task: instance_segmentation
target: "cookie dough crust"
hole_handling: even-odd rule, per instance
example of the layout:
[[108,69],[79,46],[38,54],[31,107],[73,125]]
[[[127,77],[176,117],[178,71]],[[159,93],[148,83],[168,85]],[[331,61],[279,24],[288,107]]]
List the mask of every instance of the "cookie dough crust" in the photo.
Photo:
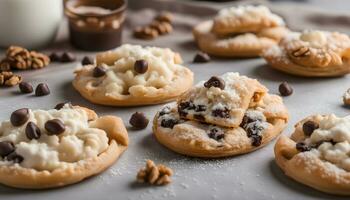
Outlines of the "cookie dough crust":
[[333,165],[322,160],[314,154],[310,152],[304,152],[300,153],[296,148],[296,142],[304,139],[304,135],[302,131],[302,125],[306,120],[312,120],[318,122],[324,117],[320,115],[316,115],[307,118],[296,124],[296,129],[290,138],[282,135],[277,141],[274,148],[276,163],[284,172],[289,177],[299,182],[321,191],[332,194],[343,195],[350,195],[350,172],[337,168]]
[[6,166],[0,166],[0,183],[12,187],[30,189],[40,189],[60,187],[76,183],[81,181],[86,178],[100,173],[112,165],[126,149],[128,145],[128,134],[121,119],[114,116],[108,116],[98,117],[94,111],[83,107],[74,107],[76,108],[84,109],[88,114],[91,126],[106,131],[109,141],[109,147],[97,157],[85,159],[71,165],[66,168],[61,169],[61,168],[50,171],[45,170],[43,171],[38,171],[34,169],[23,168],[17,164]]

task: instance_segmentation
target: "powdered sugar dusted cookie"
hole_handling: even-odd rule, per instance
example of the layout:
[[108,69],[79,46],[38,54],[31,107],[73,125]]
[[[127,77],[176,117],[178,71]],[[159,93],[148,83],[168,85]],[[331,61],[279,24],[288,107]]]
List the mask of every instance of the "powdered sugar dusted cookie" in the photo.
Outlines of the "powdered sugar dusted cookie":
[[227,73],[221,76],[213,76],[207,81],[201,81],[194,87],[179,98],[178,103],[178,111],[181,117],[186,119],[209,123],[226,127],[238,127],[243,119],[246,110],[250,107],[256,106],[261,100],[268,90],[256,80],[231,72],[232,73]]
[[350,120],[350,116],[343,117],[338,117],[333,114],[328,115],[316,115],[308,117],[300,122],[296,124],[294,132],[291,137],[281,136],[278,140],[275,146],[275,155],[276,161],[286,175],[297,181],[321,191],[328,193],[343,195],[350,195]]
[[187,68],[181,65],[182,61],[180,55],[168,49],[153,47],[143,47],[136,45],[130,45],[126,44],[112,51],[97,55],[96,60],[97,65],[87,65],[76,71],[76,76],[73,82],[74,87],[80,92],[80,94],[92,102],[99,104],[118,106],[144,105],[151,104],[155,104],[170,101],[185,92],[191,87],[193,80],[193,73]]
[[347,35],[336,32],[332,32],[313,30],[308,30],[301,33],[291,33],[282,39],[278,46],[274,46],[270,48],[263,53],[263,56],[268,63],[274,68],[291,74],[303,76],[325,77],[330,76],[338,76],[346,74],[350,72],[350,63],[349,59],[350,53],[350,39]]
[[263,50],[276,44],[288,31],[284,24],[283,20],[278,16],[270,12],[269,9],[263,6],[242,6],[238,7],[233,7],[221,10],[216,17],[212,20],[205,21],[194,27],[193,32],[194,37],[200,49],[205,52],[212,55],[226,57],[252,57],[259,56]]
[[94,111],[82,107],[66,105],[50,110],[33,110],[25,108],[14,111],[11,115],[10,120],[3,121],[0,125],[0,183],[13,187],[39,189],[46,188],[59,187],[78,182],[90,176],[100,173],[113,164],[121,154],[127,147],[128,143],[128,135],[121,119],[113,116],[108,116],[98,117]]
[[288,117],[287,110],[283,104],[281,98],[275,95],[266,94],[260,102],[255,106],[245,110],[243,119],[241,119],[240,126],[233,128],[229,128],[201,122],[183,119],[179,115],[176,104],[171,104],[166,106],[159,111],[154,118],[153,131],[156,137],[159,142],[172,150],[181,154],[198,157],[218,157],[231,156],[250,152],[264,146],[275,137],[281,133],[287,123]]
[[268,8],[262,5],[254,6],[249,5],[245,6],[240,6],[227,8],[220,10],[218,14],[214,19],[213,32],[218,35],[225,35],[233,33],[259,32],[263,29],[268,28],[281,26],[285,25],[284,21],[281,17],[277,15],[272,13]]

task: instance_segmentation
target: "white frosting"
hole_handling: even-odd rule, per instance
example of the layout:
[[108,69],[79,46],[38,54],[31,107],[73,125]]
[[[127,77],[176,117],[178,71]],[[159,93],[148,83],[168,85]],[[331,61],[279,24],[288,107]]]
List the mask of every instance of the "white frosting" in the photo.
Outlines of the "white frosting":
[[[97,156],[108,148],[108,138],[106,132],[100,129],[90,128],[89,126],[87,113],[81,109],[71,109],[67,105],[60,110],[53,109],[48,111],[42,110],[29,110],[30,117],[26,124],[16,127],[12,126],[11,122],[7,120],[0,124],[0,141],[9,141],[15,144],[16,152],[25,159],[19,165],[26,168],[33,168],[37,170],[53,170],[57,168],[61,168],[85,159]],[[60,119],[65,125],[65,132],[59,135],[48,135],[44,127],[45,123],[52,119]],[[26,125],[29,122],[33,122],[41,129],[41,137],[37,140],[30,140],[26,137],[25,130]],[[0,166],[9,163],[0,157]]]
[[[113,51],[112,53],[116,60],[113,66],[105,66],[108,70],[106,74],[103,78],[102,83],[98,86],[102,89],[105,89],[107,96],[134,95],[133,96],[147,95],[148,96],[157,95],[157,90],[161,88],[165,88],[169,86],[180,71],[184,70],[184,67],[175,63],[175,53],[170,50],[170,49],[154,47],[144,47],[137,45],[133,45],[125,44]],[[139,74],[134,71],[134,62],[142,59],[148,61],[148,68],[147,72],[143,74]],[[96,78],[90,76],[85,78],[93,80]]]
[[70,9],[74,12],[78,14],[89,14],[106,15],[112,13],[112,10],[103,8],[102,7],[90,6],[80,6],[76,7],[70,7]]
[[319,156],[323,159],[336,165],[346,170],[350,171],[350,115],[343,118],[339,118],[334,115],[330,115],[325,117],[321,120],[319,124],[319,128],[314,131],[310,137],[305,140],[306,144],[316,144],[323,141],[332,141],[337,143],[333,146],[331,142],[325,142],[320,145],[317,150],[319,151]]
[[309,43],[311,47],[318,48],[319,48],[327,44],[327,33],[322,31],[304,31],[300,36],[300,38],[301,40]]
[[259,5],[259,6],[246,5],[248,6],[242,6],[226,8],[219,11],[217,18],[216,16],[217,19],[222,18],[231,17],[238,18],[242,18],[246,17],[253,18],[266,17],[270,19],[275,21],[277,25],[284,25],[284,22],[282,18],[277,15],[273,14],[266,6]]

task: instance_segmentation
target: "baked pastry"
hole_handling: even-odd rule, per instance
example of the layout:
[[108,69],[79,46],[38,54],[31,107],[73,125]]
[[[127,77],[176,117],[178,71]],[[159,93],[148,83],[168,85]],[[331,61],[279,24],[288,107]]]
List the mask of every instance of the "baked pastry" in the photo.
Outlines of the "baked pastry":
[[156,104],[170,101],[188,90],[192,86],[193,80],[193,73],[187,68],[181,65],[182,61],[180,55],[168,49],[153,47],[143,47],[136,45],[132,45],[126,44],[112,51],[99,54],[96,57],[96,65],[88,65],[81,68],[76,71],[76,76],[73,82],[73,86],[79,91],[81,95],[93,103],[114,106],[126,106],[141,105]]
[[286,175],[297,181],[316,189],[328,193],[342,195],[350,195],[350,130],[350,115],[343,118],[331,114],[329,115],[316,115],[310,116],[299,122],[295,126],[295,130],[291,137],[281,136],[276,143],[275,148],[275,155],[276,161],[280,168],[284,171]]
[[[205,123],[202,117],[189,117],[190,115],[179,114],[182,112],[181,106],[175,103],[167,105],[160,110],[156,115],[153,122],[153,131],[158,141],[170,149],[181,154],[198,157],[222,157],[248,153],[264,146],[270,141],[282,132],[288,120],[288,114],[287,110],[279,96],[267,94],[266,91],[259,96],[260,101],[252,101],[248,107],[232,108],[232,114],[238,110],[237,114],[232,116],[236,117],[235,122],[235,127],[230,127],[214,124],[221,120],[209,120]],[[212,108],[211,102],[206,99],[199,104],[200,101],[191,102],[194,111],[200,109],[202,113],[211,113],[206,111],[207,108]],[[224,80],[228,80],[221,77],[235,77],[237,82],[241,82],[244,89],[247,77],[241,77],[235,73],[229,73],[220,77]],[[245,95],[250,96],[251,92],[243,92],[239,95]],[[207,93],[212,93],[213,89],[208,88]],[[188,108],[184,111],[188,113],[193,110]],[[218,107],[223,102],[215,102]],[[255,84],[255,79],[250,81]],[[242,97],[245,102],[247,97]],[[223,95],[226,91],[220,91]],[[230,86],[232,82],[226,84]],[[198,114],[190,114],[194,116]],[[234,90],[231,90],[234,95]],[[238,99],[239,94],[236,94]],[[265,89],[262,85],[260,87]]]
[[214,56],[231,57],[252,57],[259,56],[263,50],[277,43],[288,31],[284,24],[283,19],[276,15],[270,12],[268,8],[264,6],[241,6],[237,7],[233,7],[221,10],[216,17],[212,20],[205,21],[194,27],[193,32],[194,37],[200,49],[205,52]]
[[263,54],[263,56],[270,66],[278,70],[295,75],[311,77],[327,77],[344,75],[350,72],[350,38],[346,35],[341,33],[313,30],[308,30],[301,33],[291,33],[282,39],[279,44],[268,49]]
[[11,115],[10,120],[3,121],[0,125],[0,183],[6,185],[19,188],[41,189],[48,188],[59,187],[79,182],[86,178],[100,173],[113,164],[128,146],[128,135],[121,119],[113,116],[108,116],[98,117],[95,112],[89,109],[68,104],[59,104],[56,109],[46,110],[33,110],[25,108],[14,111]]

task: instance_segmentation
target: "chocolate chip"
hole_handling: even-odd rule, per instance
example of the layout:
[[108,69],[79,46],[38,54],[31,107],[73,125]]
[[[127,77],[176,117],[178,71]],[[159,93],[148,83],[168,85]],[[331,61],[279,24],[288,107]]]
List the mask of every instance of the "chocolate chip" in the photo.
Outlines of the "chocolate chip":
[[61,61],[61,57],[58,53],[54,52],[50,54],[49,57],[51,62],[60,62]]
[[293,93],[293,89],[292,88],[287,82],[284,82],[280,84],[279,87],[279,91],[282,97],[283,96],[288,96],[292,94]]
[[251,140],[252,138],[252,145],[256,147],[260,146],[262,142],[262,136],[260,135],[252,135]]
[[68,52],[64,52],[61,56],[61,57],[60,61],[65,63],[70,62],[72,62],[76,60],[76,58],[74,54]]
[[50,94],[50,90],[47,84],[43,83],[41,83],[36,87],[35,91],[35,95],[38,96],[43,96],[48,95]]
[[82,65],[89,65],[94,64],[93,60],[89,57],[88,56],[84,56],[84,57],[81,62]]
[[135,72],[140,73],[138,74],[142,74],[145,73],[148,69],[148,62],[145,60],[137,60],[134,64],[134,68]]
[[221,129],[213,128],[211,129],[210,130],[208,134],[209,137],[216,140],[220,140],[224,138],[224,133]]
[[58,135],[64,132],[65,130],[65,126],[61,120],[57,119],[53,119],[48,121],[45,123],[45,128],[48,132],[49,135]]
[[195,56],[193,60],[194,63],[205,63],[210,61],[211,59],[209,55],[203,52],[198,52]]
[[208,81],[204,83],[204,86],[207,88],[213,87],[217,87],[223,90],[225,88],[225,84],[224,80],[219,77],[215,76],[212,76]]
[[261,122],[257,121],[253,122],[252,122],[246,125],[245,124],[245,128],[247,132],[247,136],[249,137],[253,137],[255,135],[260,135],[264,129],[264,128],[261,124]]
[[314,131],[315,130],[319,128],[319,126],[316,122],[309,120],[310,121],[306,121],[303,125],[302,127],[304,134],[304,135],[308,136],[312,136],[311,135]]
[[105,75],[106,74],[106,70],[105,68],[101,66],[98,66],[94,68],[93,72],[93,76],[97,78],[97,77],[101,77]]
[[23,162],[24,158],[20,155],[15,152],[13,152],[7,156],[6,159],[9,161],[11,161],[15,163],[19,163]]
[[202,112],[206,111],[207,107],[204,105],[196,105],[195,107],[195,111],[198,112]]
[[161,126],[165,128],[171,128],[171,129],[179,122],[175,119],[169,118],[167,119],[163,119],[161,122]]
[[148,120],[147,117],[143,114],[145,113],[139,112],[135,112],[131,117],[129,121],[129,122],[134,128],[138,129],[142,129],[146,128],[149,122],[149,118]]
[[1,142],[0,143],[0,156],[3,158],[10,154],[11,153],[15,150],[15,148],[13,144],[13,143],[5,141]]
[[63,103],[58,103],[54,108],[54,109],[59,110],[61,109],[67,104],[70,106],[68,107],[72,107],[72,104],[69,102],[61,102]]
[[23,109],[19,109],[13,112],[10,117],[11,124],[14,126],[20,126],[26,123],[29,118],[29,112],[28,108],[21,108]]
[[41,132],[39,128],[36,124],[32,122],[28,122],[28,123],[25,129],[25,133],[28,139],[30,140],[35,139],[39,139],[41,135]]
[[304,142],[299,142],[297,143],[296,144],[296,149],[301,152],[310,151],[311,149],[311,148],[307,146]]
[[212,115],[215,117],[226,118],[230,118],[230,111],[229,109],[225,107],[223,111],[223,109],[215,109],[212,111]]
[[19,84],[19,88],[22,93],[31,93],[33,92],[33,88],[31,84],[27,82],[22,82],[20,83]]
[[203,115],[199,114],[195,114],[193,115],[194,119],[196,119],[200,121],[205,121],[205,117]]
[[178,111],[179,115],[183,117],[187,116],[188,113],[184,110],[193,110],[195,109],[195,105],[191,102],[189,101],[185,101],[187,102],[183,102],[179,103],[178,107]]

